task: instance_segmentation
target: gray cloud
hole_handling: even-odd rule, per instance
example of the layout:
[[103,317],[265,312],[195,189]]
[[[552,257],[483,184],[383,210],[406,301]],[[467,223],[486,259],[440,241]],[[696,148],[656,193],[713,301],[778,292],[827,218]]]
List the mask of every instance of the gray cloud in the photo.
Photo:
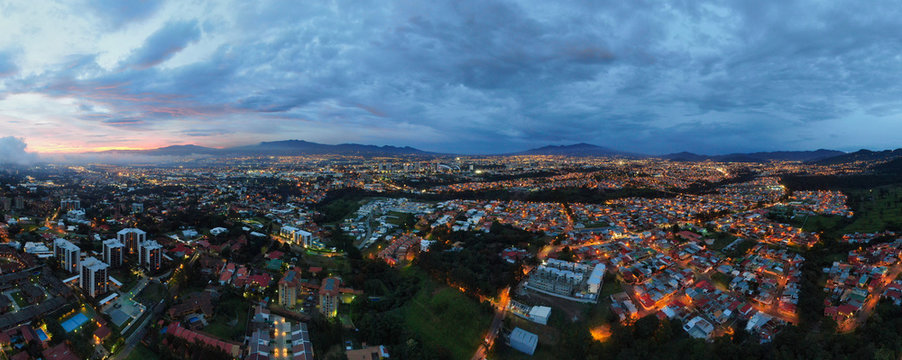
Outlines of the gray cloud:
[[[114,70],[106,70],[96,64],[96,54],[76,55],[68,66],[6,82],[16,92],[37,91],[54,96],[84,99],[112,109],[106,113],[83,111],[83,119],[121,131],[163,131],[203,140],[217,136],[232,141],[293,138],[335,143],[353,141],[417,146],[436,151],[501,152],[554,143],[590,142],[631,151],[668,152],[687,150],[707,153],[839,146],[857,148],[896,142],[879,125],[902,112],[902,38],[885,35],[902,33],[901,8],[892,2],[876,1],[865,7],[853,2],[784,1],[765,4],[750,1],[559,3],[532,1],[340,2],[239,3],[230,9],[231,17],[208,17],[201,13],[172,16]],[[179,52],[202,44],[216,50],[185,65],[158,67]],[[108,15],[125,22],[141,21],[160,9],[140,6]],[[226,38],[214,46],[204,42],[218,35]],[[841,143],[827,135],[846,134]],[[857,132],[844,131],[851,124],[859,124]]]
[[150,36],[143,45],[132,54],[131,58],[126,62],[139,68],[145,68],[154,66],[167,60],[193,42],[198,40],[201,34],[200,30],[196,21],[189,22],[171,22],[166,24]]
[[23,139],[10,136],[5,137],[0,137],[0,164],[29,165],[33,163],[37,160],[37,156],[35,154],[25,151],[27,146]]

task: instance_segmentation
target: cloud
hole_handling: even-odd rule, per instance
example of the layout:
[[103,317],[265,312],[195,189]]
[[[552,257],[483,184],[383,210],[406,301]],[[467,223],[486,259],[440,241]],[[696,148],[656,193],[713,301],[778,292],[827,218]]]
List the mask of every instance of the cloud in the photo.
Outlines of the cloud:
[[[783,1],[764,5],[750,1],[639,2],[441,1],[426,3],[405,0],[394,2],[180,2],[127,4],[104,13],[69,36],[85,45],[57,58],[26,56],[45,41],[23,37],[13,45],[0,42],[0,54],[17,65],[2,82],[5,94],[39,93],[54,100],[41,102],[66,109],[62,115],[39,119],[63,129],[57,136],[35,123],[25,125],[25,137],[43,144],[72,142],[67,132],[103,135],[108,144],[136,147],[162,143],[182,143],[186,136],[204,146],[296,138],[329,143],[355,142],[409,145],[437,151],[472,153],[514,151],[533,146],[587,142],[638,152],[696,151],[708,153],[812,147],[838,147],[845,150],[894,144],[894,133],[885,130],[902,112],[902,41],[881,34],[902,33],[902,8],[889,1],[875,1],[863,8],[852,2]],[[855,16],[847,16],[848,8],[857,8]],[[9,19],[25,16],[12,10]],[[828,134],[844,134],[840,142]]]
[[27,146],[23,139],[10,136],[5,137],[0,137],[0,164],[29,165],[33,163],[37,160],[37,156],[35,154],[25,151]]
[[156,0],[138,0],[132,1],[110,0],[91,0],[87,2],[88,7],[104,21],[114,27],[119,27],[128,23],[144,20],[156,12],[164,2]]
[[201,34],[200,30],[196,21],[189,21],[187,22],[172,22],[168,23],[148,37],[142,47],[138,48],[126,62],[127,63],[138,68],[148,68],[164,62],[183,49],[189,44],[198,40]]
[[11,52],[0,52],[0,78],[7,77],[15,74],[19,69],[13,61]]

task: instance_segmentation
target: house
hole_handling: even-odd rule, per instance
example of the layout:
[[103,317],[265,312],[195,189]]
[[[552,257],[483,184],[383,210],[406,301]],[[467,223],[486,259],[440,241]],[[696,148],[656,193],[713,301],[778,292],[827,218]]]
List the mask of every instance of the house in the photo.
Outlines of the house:
[[345,352],[346,356],[348,360],[375,360],[386,359],[390,358],[390,357],[384,346],[371,346],[361,349],[353,350],[349,350]]

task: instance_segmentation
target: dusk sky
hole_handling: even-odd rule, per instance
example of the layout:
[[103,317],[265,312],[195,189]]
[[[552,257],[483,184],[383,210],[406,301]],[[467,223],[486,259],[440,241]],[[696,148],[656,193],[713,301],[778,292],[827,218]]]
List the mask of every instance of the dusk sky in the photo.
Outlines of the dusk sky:
[[191,144],[219,147],[293,138],[317,142],[412,146],[431,151],[466,153],[508,152],[546,145],[586,142],[622,150],[656,154],[683,151],[711,154],[769,150],[902,148],[902,6],[892,1],[720,1],[578,1],[567,5],[552,1],[253,1],[169,2],[112,0],[52,2],[0,0],[0,137],[21,137],[33,152],[65,152]]

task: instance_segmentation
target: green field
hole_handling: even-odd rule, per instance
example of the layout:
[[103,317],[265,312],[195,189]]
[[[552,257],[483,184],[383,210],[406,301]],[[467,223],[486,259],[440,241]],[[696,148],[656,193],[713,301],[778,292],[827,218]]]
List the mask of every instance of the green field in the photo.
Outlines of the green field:
[[139,343],[134,348],[129,354],[126,358],[126,360],[152,360],[159,359],[159,356],[153,351],[149,349],[144,345]]
[[454,359],[470,359],[481,343],[483,335],[490,325],[493,314],[485,312],[480,304],[455,289],[438,285],[429,280],[424,280],[421,289],[413,299],[403,307],[405,322],[412,332],[418,334],[424,342],[426,349],[444,349]]
[[161,300],[165,298],[167,294],[167,290],[165,286],[157,282],[152,281],[147,284],[138,295],[136,298],[142,303],[146,306],[153,306]]
[[875,232],[887,230],[902,231],[902,185],[891,185],[868,190],[857,190],[843,191],[849,196],[849,205],[854,212],[854,217],[850,219],[837,216],[809,216],[796,219],[796,225],[800,225],[809,231],[823,231],[826,235],[839,237],[843,234],[859,232]]
[[17,291],[13,293],[12,292],[12,297],[16,303],[19,307],[19,308],[23,308],[29,306],[30,306],[30,304],[24,300],[24,299],[23,295],[21,291]]
[[723,232],[715,232],[710,237],[714,239],[714,243],[708,247],[709,250],[720,251],[734,241],[737,237],[731,234]]
[[216,304],[215,314],[212,319],[208,319],[209,323],[203,330],[203,331],[224,339],[233,339],[244,335],[247,324],[249,309],[243,298],[239,297],[231,296],[227,294]]

